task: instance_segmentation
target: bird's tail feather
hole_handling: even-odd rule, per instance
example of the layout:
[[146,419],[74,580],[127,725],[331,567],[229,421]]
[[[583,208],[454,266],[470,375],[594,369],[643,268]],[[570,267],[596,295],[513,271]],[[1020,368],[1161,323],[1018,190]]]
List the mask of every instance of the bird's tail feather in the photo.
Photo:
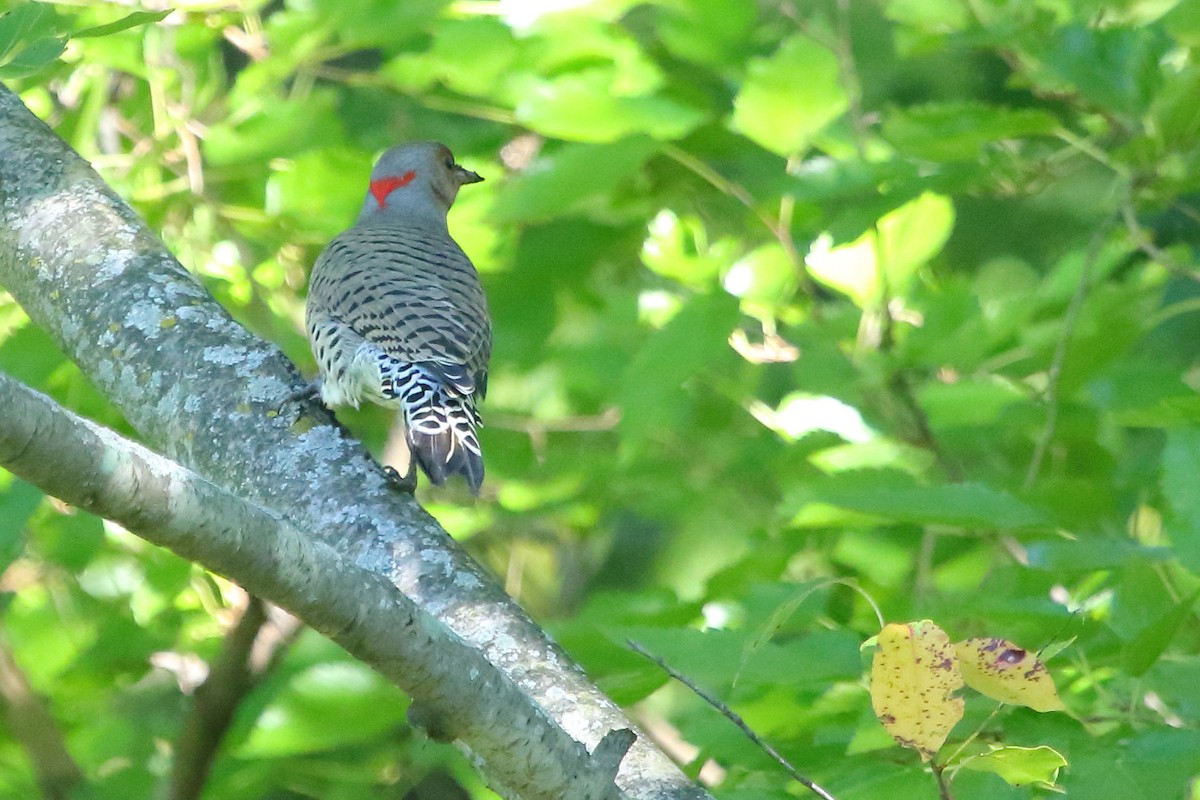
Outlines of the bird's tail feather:
[[452,394],[435,385],[425,384],[420,390],[407,393],[403,399],[406,427],[406,437],[412,456],[435,485],[442,485],[448,476],[460,474],[466,479],[473,493],[477,495],[485,475],[480,444],[476,432],[481,422],[472,397]]

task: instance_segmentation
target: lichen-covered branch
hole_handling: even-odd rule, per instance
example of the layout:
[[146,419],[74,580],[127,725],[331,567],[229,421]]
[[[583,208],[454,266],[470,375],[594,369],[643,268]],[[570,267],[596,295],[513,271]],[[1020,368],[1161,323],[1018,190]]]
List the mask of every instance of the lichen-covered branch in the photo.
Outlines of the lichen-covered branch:
[[[532,729],[553,740],[555,728],[537,711],[531,712],[519,689],[472,648],[415,605],[383,577],[356,566],[324,544],[302,535],[271,512],[246,502],[179,465],[57,406],[0,372],[0,406],[7,411],[0,425],[0,465],[62,500],[118,522],[155,543],[209,567],[292,612],[397,683],[451,738],[461,738],[492,766],[505,757],[492,748],[519,748],[523,743],[512,738]],[[593,769],[588,752],[572,741],[539,767],[566,771],[557,778],[557,788],[541,780],[526,780],[516,796],[534,798],[576,797],[615,800],[620,796],[604,763]],[[490,733],[479,736],[479,716],[486,717]],[[523,758],[545,758],[547,754],[525,748]],[[602,778],[591,782],[592,771]]]
[[[391,489],[379,466],[320,409],[312,405],[280,415],[274,409],[300,382],[294,368],[278,350],[239,327],[83,160],[25,108],[16,95],[0,86],[0,280],[38,325],[45,329],[152,446],[249,502],[269,509],[346,560],[387,579],[427,615],[482,654],[485,664],[521,689],[527,728],[496,731],[493,704],[483,707],[458,735],[481,760],[484,773],[513,796],[544,796],[577,797],[570,761],[556,762],[572,739],[591,749],[611,730],[631,727],[623,715],[412,499]],[[617,782],[630,797],[660,800],[708,797],[642,736],[622,762]],[[462,663],[439,664],[438,671],[465,670]],[[492,748],[488,737],[497,737],[505,746]],[[354,595],[353,582],[339,589]]]

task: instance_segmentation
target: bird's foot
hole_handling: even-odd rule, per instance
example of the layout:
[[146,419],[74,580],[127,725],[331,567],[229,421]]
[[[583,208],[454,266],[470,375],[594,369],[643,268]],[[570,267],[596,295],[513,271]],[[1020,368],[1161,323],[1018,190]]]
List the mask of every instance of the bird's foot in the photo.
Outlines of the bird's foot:
[[282,414],[285,408],[294,403],[311,401],[320,397],[321,384],[319,380],[315,380],[302,387],[293,391],[284,398],[274,409],[277,415]]
[[417,487],[417,479],[415,463],[410,463],[407,474],[402,475],[393,467],[389,465],[385,465],[383,469],[388,482],[397,489],[408,494],[413,494]]

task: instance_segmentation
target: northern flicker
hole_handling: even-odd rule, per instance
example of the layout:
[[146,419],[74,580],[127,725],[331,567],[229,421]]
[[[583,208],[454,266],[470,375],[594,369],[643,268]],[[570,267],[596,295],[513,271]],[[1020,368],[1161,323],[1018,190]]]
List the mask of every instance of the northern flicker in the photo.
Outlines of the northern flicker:
[[332,240],[313,266],[306,308],[306,331],[320,369],[320,397],[327,406],[350,405],[357,408],[363,400],[402,409],[410,455],[435,484],[441,485],[449,475],[462,474],[476,494],[485,475],[477,429],[481,424],[476,402],[485,396],[491,344],[491,326],[486,299],[473,264],[447,231],[447,213],[461,186],[483,180],[479,175],[457,164],[449,149],[435,141],[402,144],[386,152],[374,166],[358,222]]

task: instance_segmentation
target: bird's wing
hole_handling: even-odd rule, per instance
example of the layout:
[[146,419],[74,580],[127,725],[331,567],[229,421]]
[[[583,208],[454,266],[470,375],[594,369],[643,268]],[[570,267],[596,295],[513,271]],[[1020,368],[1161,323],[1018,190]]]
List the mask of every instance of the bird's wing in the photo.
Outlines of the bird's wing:
[[486,300],[473,265],[457,244],[444,232],[393,226],[356,226],[333,240],[314,267],[309,295],[359,335],[399,361],[426,366],[465,395],[486,389],[487,364],[491,346],[491,329]]

